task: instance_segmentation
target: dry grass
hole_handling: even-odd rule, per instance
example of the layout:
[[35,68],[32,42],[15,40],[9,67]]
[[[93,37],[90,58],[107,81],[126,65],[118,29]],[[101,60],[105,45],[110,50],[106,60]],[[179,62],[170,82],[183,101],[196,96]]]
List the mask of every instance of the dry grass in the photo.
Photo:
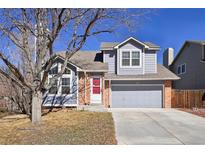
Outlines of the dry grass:
[[1,111],[0,109],[0,118],[2,118],[6,116],[16,114],[14,113],[7,112],[5,111]]
[[32,125],[29,119],[10,120],[6,120],[0,119],[0,144],[116,144],[115,134],[113,121],[111,113],[106,112],[106,113],[91,112],[83,111],[68,111],[64,111],[54,112],[50,113],[42,118],[42,123],[39,125]]

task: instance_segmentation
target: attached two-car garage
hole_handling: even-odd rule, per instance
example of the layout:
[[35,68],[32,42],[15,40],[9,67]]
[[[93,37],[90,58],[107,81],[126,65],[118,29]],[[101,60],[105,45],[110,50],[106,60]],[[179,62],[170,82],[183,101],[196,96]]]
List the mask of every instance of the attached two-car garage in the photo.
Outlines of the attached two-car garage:
[[112,83],[111,86],[111,107],[114,108],[162,108],[163,106],[163,85],[161,84],[136,84],[132,83],[126,84],[119,84],[119,81],[116,85],[116,83]]

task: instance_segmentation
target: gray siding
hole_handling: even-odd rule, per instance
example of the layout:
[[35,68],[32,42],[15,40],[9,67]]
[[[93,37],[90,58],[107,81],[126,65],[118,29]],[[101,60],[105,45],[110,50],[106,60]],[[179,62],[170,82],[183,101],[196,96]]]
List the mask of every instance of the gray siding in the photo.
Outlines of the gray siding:
[[145,75],[147,73],[155,73],[157,72],[157,68],[156,65],[157,67],[156,51],[147,51],[146,49],[144,56],[144,71]]
[[205,89],[205,64],[200,62],[202,54],[202,45],[192,43],[188,46],[185,46],[185,47],[179,56],[171,67],[171,70],[175,73],[177,74],[177,66],[181,64],[186,64],[186,72],[185,74],[177,75],[182,79],[173,82],[173,87],[177,89]]
[[[108,73],[115,73],[119,75],[133,75],[151,73],[156,73],[157,71],[157,60],[156,51],[148,50],[147,49],[144,53],[144,48],[142,45],[131,40],[121,45],[118,50],[113,50],[103,51],[103,61],[104,63],[108,63],[108,69],[109,67]],[[127,68],[123,67],[120,66],[121,62],[121,52],[124,50],[140,50],[141,52],[141,67],[134,67],[136,68],[129,67],[131,68],[125,67]]]
[[141,74],[145,73],[143,71],[143,66],[144,68],[143,63],[144,63],[143,60],[144,60],[143,57],[143,53],[142,55],[141,62],[142,66],[139,68],[124,68],[120,67],[120,62],[121,64],[120,57],[121,51],[123,51],[123,49],[131,49],[136,50],[136,49],[141,51],[142,53],[143,51],[143,47],[140,45],[134,42],[130,41],[131,42],[128,42],[120,47],[118,50],[117,55],[117,70],[118,68],[117,73],[119,75],[132,75]]
[[115,73],[116,71],[116,51],[115,50],[112,50],[108,51],[103,51],[103,61],[104,63],[108,63],[108,73]]

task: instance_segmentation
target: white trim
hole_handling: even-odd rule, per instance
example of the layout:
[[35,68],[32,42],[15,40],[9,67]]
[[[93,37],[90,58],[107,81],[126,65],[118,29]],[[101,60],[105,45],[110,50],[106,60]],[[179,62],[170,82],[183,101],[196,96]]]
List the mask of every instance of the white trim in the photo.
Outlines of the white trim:
[[165,84],[112,84],[112,86],[163,86]]
[[162,97],[163,95],[162,102],[163,100],[162,104],[162,108],[165,108],[165,85],[163,83],[163,92]]
[[90,70],[80,69],[82,70],[78,70],[78,72],[86,72],[84,71],[89,72],[108,72],[108,70]]
[[149,48],[149,50],[159,51],[161,49],[159,48]]
[[79,72],[75,72],[77,73],[76,79],[77,78],[76,82],[77,86],[77,105],[79,105],[79,82],[78,84],[79,80]]
[[204,64],[205,62],[205,61],[201,60],[199,61]]
[[144,46],[146,47],[144,48],[149,48],[149,46],[148,46],[142,42],[132,37],[129,37],[129,38],[118,44],[119,45],[114,46],[114,50],[115,49],[119,48],[119,46],[132,39],[133,40],[138,43],[143,45]]
[[[141,68],[142,66],[142,50],[136,49],[120,49],[120,68]],[[122,53],[125,52],[130,52],[130,66],[122,66]],[[140,62],[139,66],[132,66],[132,52],[139,52],[140,56],[140,59],[139,57]]]
[[142,56],[143,56],[142,61],[143,59],[143,64],[142,68],[143,70],[143,74],[145,74],[145,49],[143,47],[142,51],[143,49]]
[[158,73],[157,66],[157,54],[155,52],[155,73]]
[[117,49],[117,64],[116,62],[117,68],[117,73],[118,75],[120,71],[119,68],[120,64],[119,66],[120,61],[120,57],[119,53],[120,55],[120,51],[121,50]]
[[120,78],[116,79],[114,78],[110,78],[108,79],[103,79],[106,80],[131,80],[142,81],[146,81],[159,80],[163,80],[161,81],[168,80],[177,80],[181,78],[172,79],[174,78],[163,78],[165,79],[161,78],[148,78],[150,79],[146,78],[139,78],[141,79],[135,78],[122,78],[118,79]]

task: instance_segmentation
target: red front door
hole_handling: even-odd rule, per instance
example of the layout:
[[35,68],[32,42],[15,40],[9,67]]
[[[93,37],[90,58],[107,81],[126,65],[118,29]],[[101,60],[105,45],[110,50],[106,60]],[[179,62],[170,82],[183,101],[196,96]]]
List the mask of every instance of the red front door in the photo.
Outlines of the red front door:
[[100,94],[100,78],[93,78],[93,85],[92,83],[93,87],[92,88],[93,94]]
[[92,77],[91,80],[91,87],[92,85],[91,90],[91,103],[101,103],[101,78],[99,77]]

